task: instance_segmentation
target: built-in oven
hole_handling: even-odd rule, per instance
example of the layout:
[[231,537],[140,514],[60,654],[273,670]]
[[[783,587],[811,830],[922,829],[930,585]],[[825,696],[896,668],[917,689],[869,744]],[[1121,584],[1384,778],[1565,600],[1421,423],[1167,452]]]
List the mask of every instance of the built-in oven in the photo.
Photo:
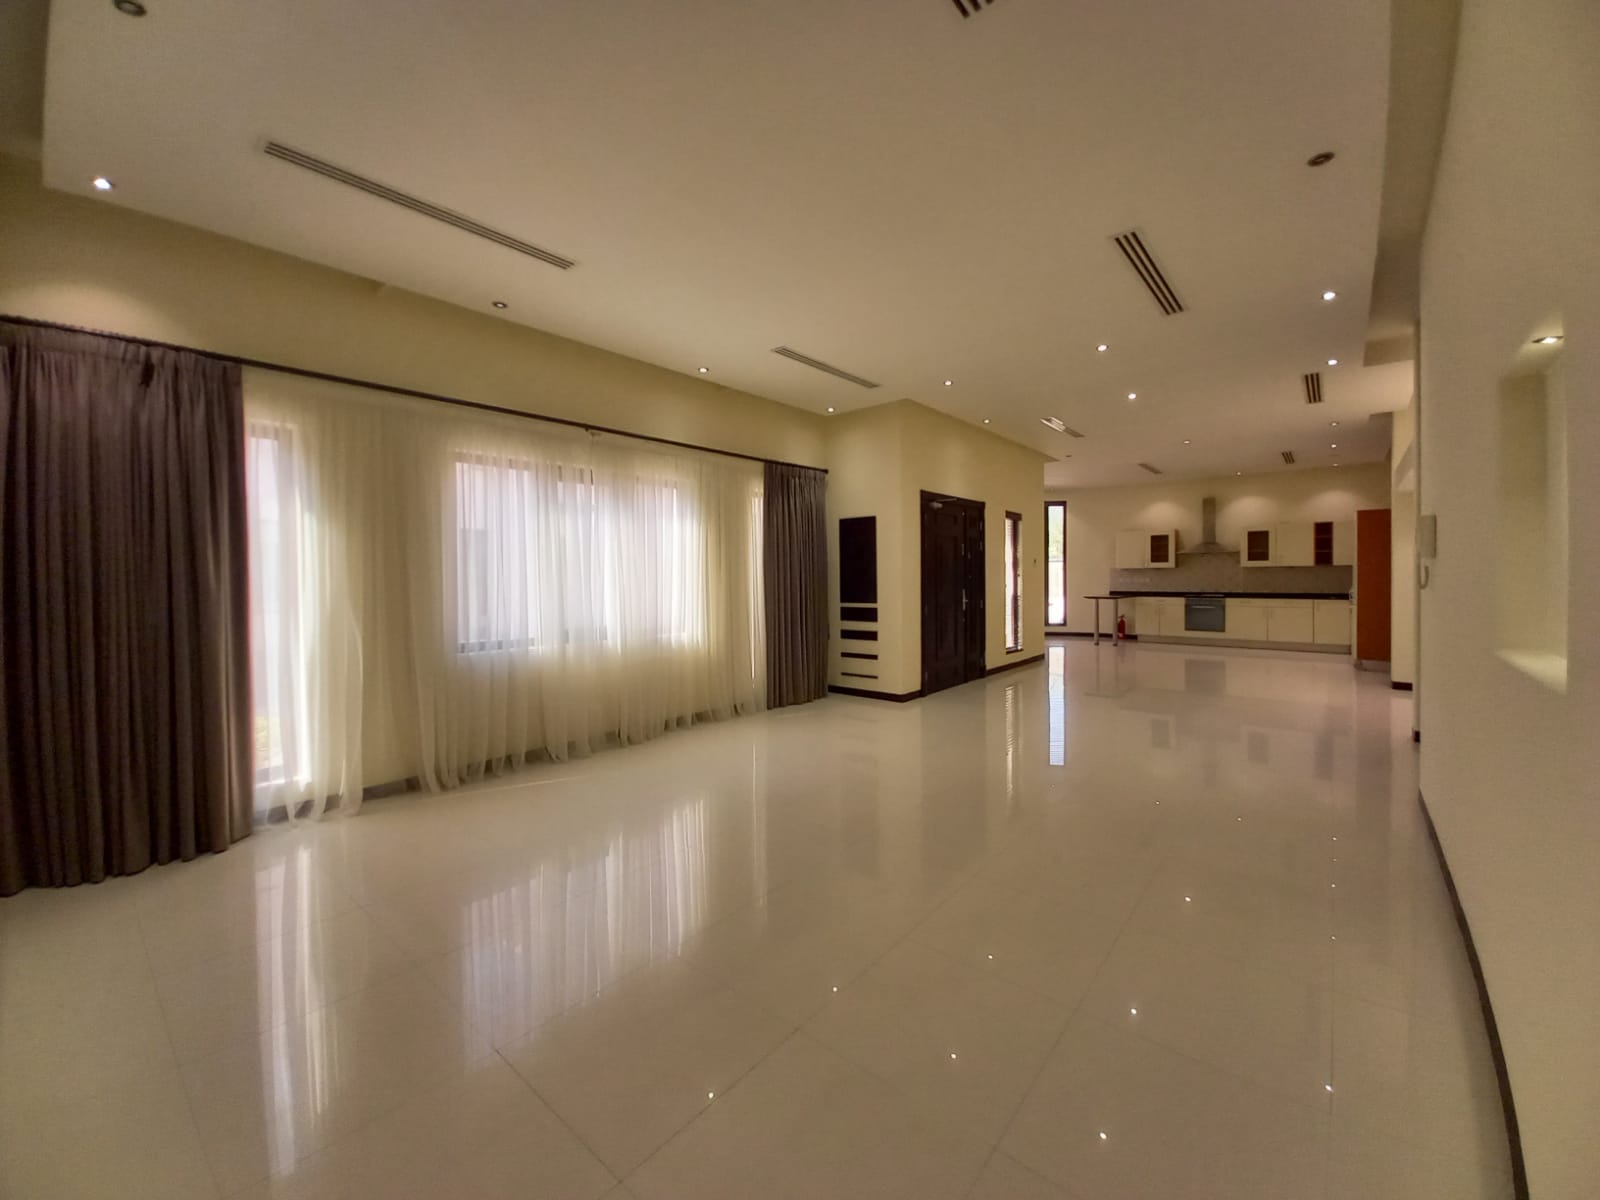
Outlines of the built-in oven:
[[1225,632],[1225,598],[1221,595],[1192,595],[1185,598],[1185,631]]

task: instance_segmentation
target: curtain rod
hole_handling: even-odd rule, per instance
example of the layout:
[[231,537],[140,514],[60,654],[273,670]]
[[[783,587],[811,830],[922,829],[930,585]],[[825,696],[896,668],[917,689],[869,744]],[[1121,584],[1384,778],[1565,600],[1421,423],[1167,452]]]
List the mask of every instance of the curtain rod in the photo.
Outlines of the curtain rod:
[[0,313],[0,322],[17,325],[90,335],[143,346],[178,351],[221,362],[414,398],[465,408],[521,418],[738,459],[814,471],[826,475],[828,469],[732,451],[517,409],[446,395],[197,348],[163,341],[34,318]]

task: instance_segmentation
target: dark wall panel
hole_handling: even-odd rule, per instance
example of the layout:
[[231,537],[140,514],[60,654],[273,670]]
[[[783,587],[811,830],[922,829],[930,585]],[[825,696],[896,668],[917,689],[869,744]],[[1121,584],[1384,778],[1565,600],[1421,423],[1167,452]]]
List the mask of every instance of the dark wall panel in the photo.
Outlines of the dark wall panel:
[[841,518],[839,542],[840,604],[877,604],[876,518],[872,516]]

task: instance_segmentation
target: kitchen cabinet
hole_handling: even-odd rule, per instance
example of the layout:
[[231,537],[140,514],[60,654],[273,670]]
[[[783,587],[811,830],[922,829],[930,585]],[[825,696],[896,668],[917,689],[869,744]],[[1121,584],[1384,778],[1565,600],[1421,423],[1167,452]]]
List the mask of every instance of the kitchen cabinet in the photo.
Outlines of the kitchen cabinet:
[[1353,521],[1339,521],[1333,523],[1333,564],[1354,566],[1355,561],[1355,526]]
[[1313,602],[1309,600],[1268,601],[1264,609],[1266,617],[1267,641],[1309,644],[1314,642],[1314,623]]
[[1272,565],[1283,566],[1314,566],[1314,525],[1310,522],[1279,523],[1274,529]]
[[1159,632],[1161,636],[1174,637],[1182,637],[1188,635],[1185,626],[1185,600],[1180,597],[1161,597],[1159,601]]
[[1116,535],[1114,551],[1114,566],[1123,569],[1156,568],[1172,568],[1176,567],[1177,535],[1175,530],[1146,531],[1142,530],[1121,531]]
[[1313,603],[1313,641],[1319,645],[1349,646],[1351,642],[1352,623],[1350,602],[1346,600],[1317,600]]
[[1177,535],[1174,529],[1148,533],[1146,563],[1147,567],[1171,568],[1176,567]]
[[1137,635],[1158,636],[1159,626],[1160,600],[1154,597],[1137,597],[1132,605],[1132,632]]
[[1242,566],[1275,566],[1354,565],[1354,524],[1346,521],[1320,522],[1287,522],[1245,530],[1240,552]]
[[1226,637],[1235,639],[1257,641],[1267,641],[1266,608],[1260,600],[1245,598],[1229,598],[1226,603]]
[[1116,535],[1115,546],[1114,565],[1120,569],[1130,569],[1143,568],[1146,564],[1148,553],[1147,537],[1144,531],[1121,531]]
[[1273,553],[1274,531],[1272,526],[1245,530],[1240,549],[1241,565],[1248,567],[1259,567],[1273,565]]

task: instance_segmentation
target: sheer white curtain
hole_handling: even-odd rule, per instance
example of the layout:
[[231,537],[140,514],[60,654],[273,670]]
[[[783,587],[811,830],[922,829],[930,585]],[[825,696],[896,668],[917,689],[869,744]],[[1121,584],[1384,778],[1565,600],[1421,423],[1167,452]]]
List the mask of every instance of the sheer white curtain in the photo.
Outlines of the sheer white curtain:
[[252,672],[255,731],[255,808],[257,820],[320,816],[331,803],[352,812],[361,800],[363,719],[362,694],[364,645],[358,611],[363,595],[358,545],[364,506],[353,502],[360,489],[339,467],[351,448],[351,430],[322,406],[297,398],[293,389],[274,388],[271,376],[247,378],[246,443]]
[[759,615],[759,464],[690,453],[665,453],[626,442],[501,420],[421,414],[406,441],[415,455],[406,473],[432,483],[417,490],[408,529],[412,640],[421,778],[431,786],[449,786],[515,764],[530,753],[561,758],[606,744],[637,742],[702,716],[722,717],[764,706]]
[[647,738],[697,719],[758,710],[765,705],[760,464],[645,444],[260,373],[245,377],[249,427],[253,645],[258,727],[258,809],[318,814],[336,796],[342,812],[358,806],[361,786],[413,777],[437,789],[510,768],[532,756],[556,758]]

